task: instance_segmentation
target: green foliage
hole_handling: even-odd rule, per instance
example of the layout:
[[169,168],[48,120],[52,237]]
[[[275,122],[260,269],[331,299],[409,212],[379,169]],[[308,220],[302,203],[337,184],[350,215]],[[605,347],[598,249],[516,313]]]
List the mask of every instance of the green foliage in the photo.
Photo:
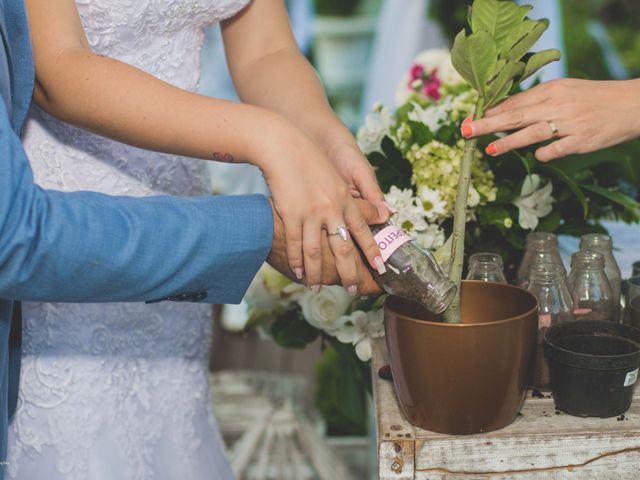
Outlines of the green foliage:
[[371,388],[369,370],[369,363],[363,364],[355,355],[353,349],[338,342],[335,342],[325,350],[322,359],[316,367],[316,384],[315,403],[328,425],[328,434],[340,436],[363,435],[367,433],[367,410],[368,392]]
[[291,309],[277,317],[271,328],[271,333],[274,341],[282,347],[302,349],[319,337],[319,330],[310,325],[303,317],[299,308]]
[[[484,107],[488,108],[495,105],[505,98],[513,88],[517,86],[525,79],[533,75],[545,65],[560,58],[560,52],[556,50],[549,50],[535,54],[528,53],[549,26],[549,20],[532,20],[525,17],[530,10],[531,6],[519,6],[512,1],[500,0],[475,0],[471,8],[469,19],[472,33],[468,35],[464,28],[455,38],[452,51],[452,63],[458,72],[479,94],[483,101]],[[527,56],[525,62],[520,61]]]
[[360,4],[360,0],[314,0],[315,11],[318,15],[329,16],[349,16],[354,15]]
[[412,168],[410,163],[405,159],[389,137],[385,137],[381,143],[382,152],[374,152],[368,155],[368,160],[376,170],[377,179],[382,190],[386,192],[394,185],[400,188],[411,188],[410,180],[412,173]]
[[495,74],[497,59],[497,50],[495,42],[489,33],[483,31],[479,31],[467,36],[464,30],[457,35],[453,45],[452,56],[452,63],[458,72],[473,88],[479,92],[480,96],[484,96],[487,84]]

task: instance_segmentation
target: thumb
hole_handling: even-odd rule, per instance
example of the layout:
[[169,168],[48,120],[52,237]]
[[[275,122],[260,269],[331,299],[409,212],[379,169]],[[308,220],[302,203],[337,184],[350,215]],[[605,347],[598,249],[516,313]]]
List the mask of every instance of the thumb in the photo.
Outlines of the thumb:
[[372,168],[365,169],[358,175],[354,175],[353,182],[363,198],[375,206],[377,213],[376,218],[370,223],[382,223],[387,221],[391,214],[385,202],[384,196],[378,184],[374,172]]

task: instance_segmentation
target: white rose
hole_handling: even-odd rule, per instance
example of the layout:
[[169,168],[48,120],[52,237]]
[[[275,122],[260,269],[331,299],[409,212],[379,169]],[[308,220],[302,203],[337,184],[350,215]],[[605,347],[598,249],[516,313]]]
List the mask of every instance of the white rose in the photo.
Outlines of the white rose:
[[324,286],[316,295],[309,291],[304,295],[300,301],[304,317],[309,324],[334,336],[337,326],[337,321],[344,315],[353,299],[345,291],[342,287],[336,286]]

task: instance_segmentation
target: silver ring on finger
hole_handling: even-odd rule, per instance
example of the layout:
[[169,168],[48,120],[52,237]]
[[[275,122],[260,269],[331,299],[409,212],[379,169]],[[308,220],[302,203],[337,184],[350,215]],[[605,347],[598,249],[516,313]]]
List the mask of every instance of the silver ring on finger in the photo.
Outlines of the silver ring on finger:
[[348,227],[343,224],[341,224],[336,227],[335,231],[328,231],[327,233],[328,237],[337,235],[338,236],[344,241],[348,241],[349,237],[348,231]]
[[551,130],[552,134],[552,138],[555,138],[559,136],[559,128],[556,122],[552,120],[548,121],[547,122]]

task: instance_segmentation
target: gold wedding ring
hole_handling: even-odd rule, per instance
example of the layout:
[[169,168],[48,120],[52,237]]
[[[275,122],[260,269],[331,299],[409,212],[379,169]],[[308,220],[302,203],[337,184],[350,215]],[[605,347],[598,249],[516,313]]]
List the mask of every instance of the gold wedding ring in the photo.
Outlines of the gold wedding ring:
[[556,122],[554,121],[549,121],[547,122],[551,130],[552,134],[552,138],[554,138],[558,136],[559,134],[559,128]]

